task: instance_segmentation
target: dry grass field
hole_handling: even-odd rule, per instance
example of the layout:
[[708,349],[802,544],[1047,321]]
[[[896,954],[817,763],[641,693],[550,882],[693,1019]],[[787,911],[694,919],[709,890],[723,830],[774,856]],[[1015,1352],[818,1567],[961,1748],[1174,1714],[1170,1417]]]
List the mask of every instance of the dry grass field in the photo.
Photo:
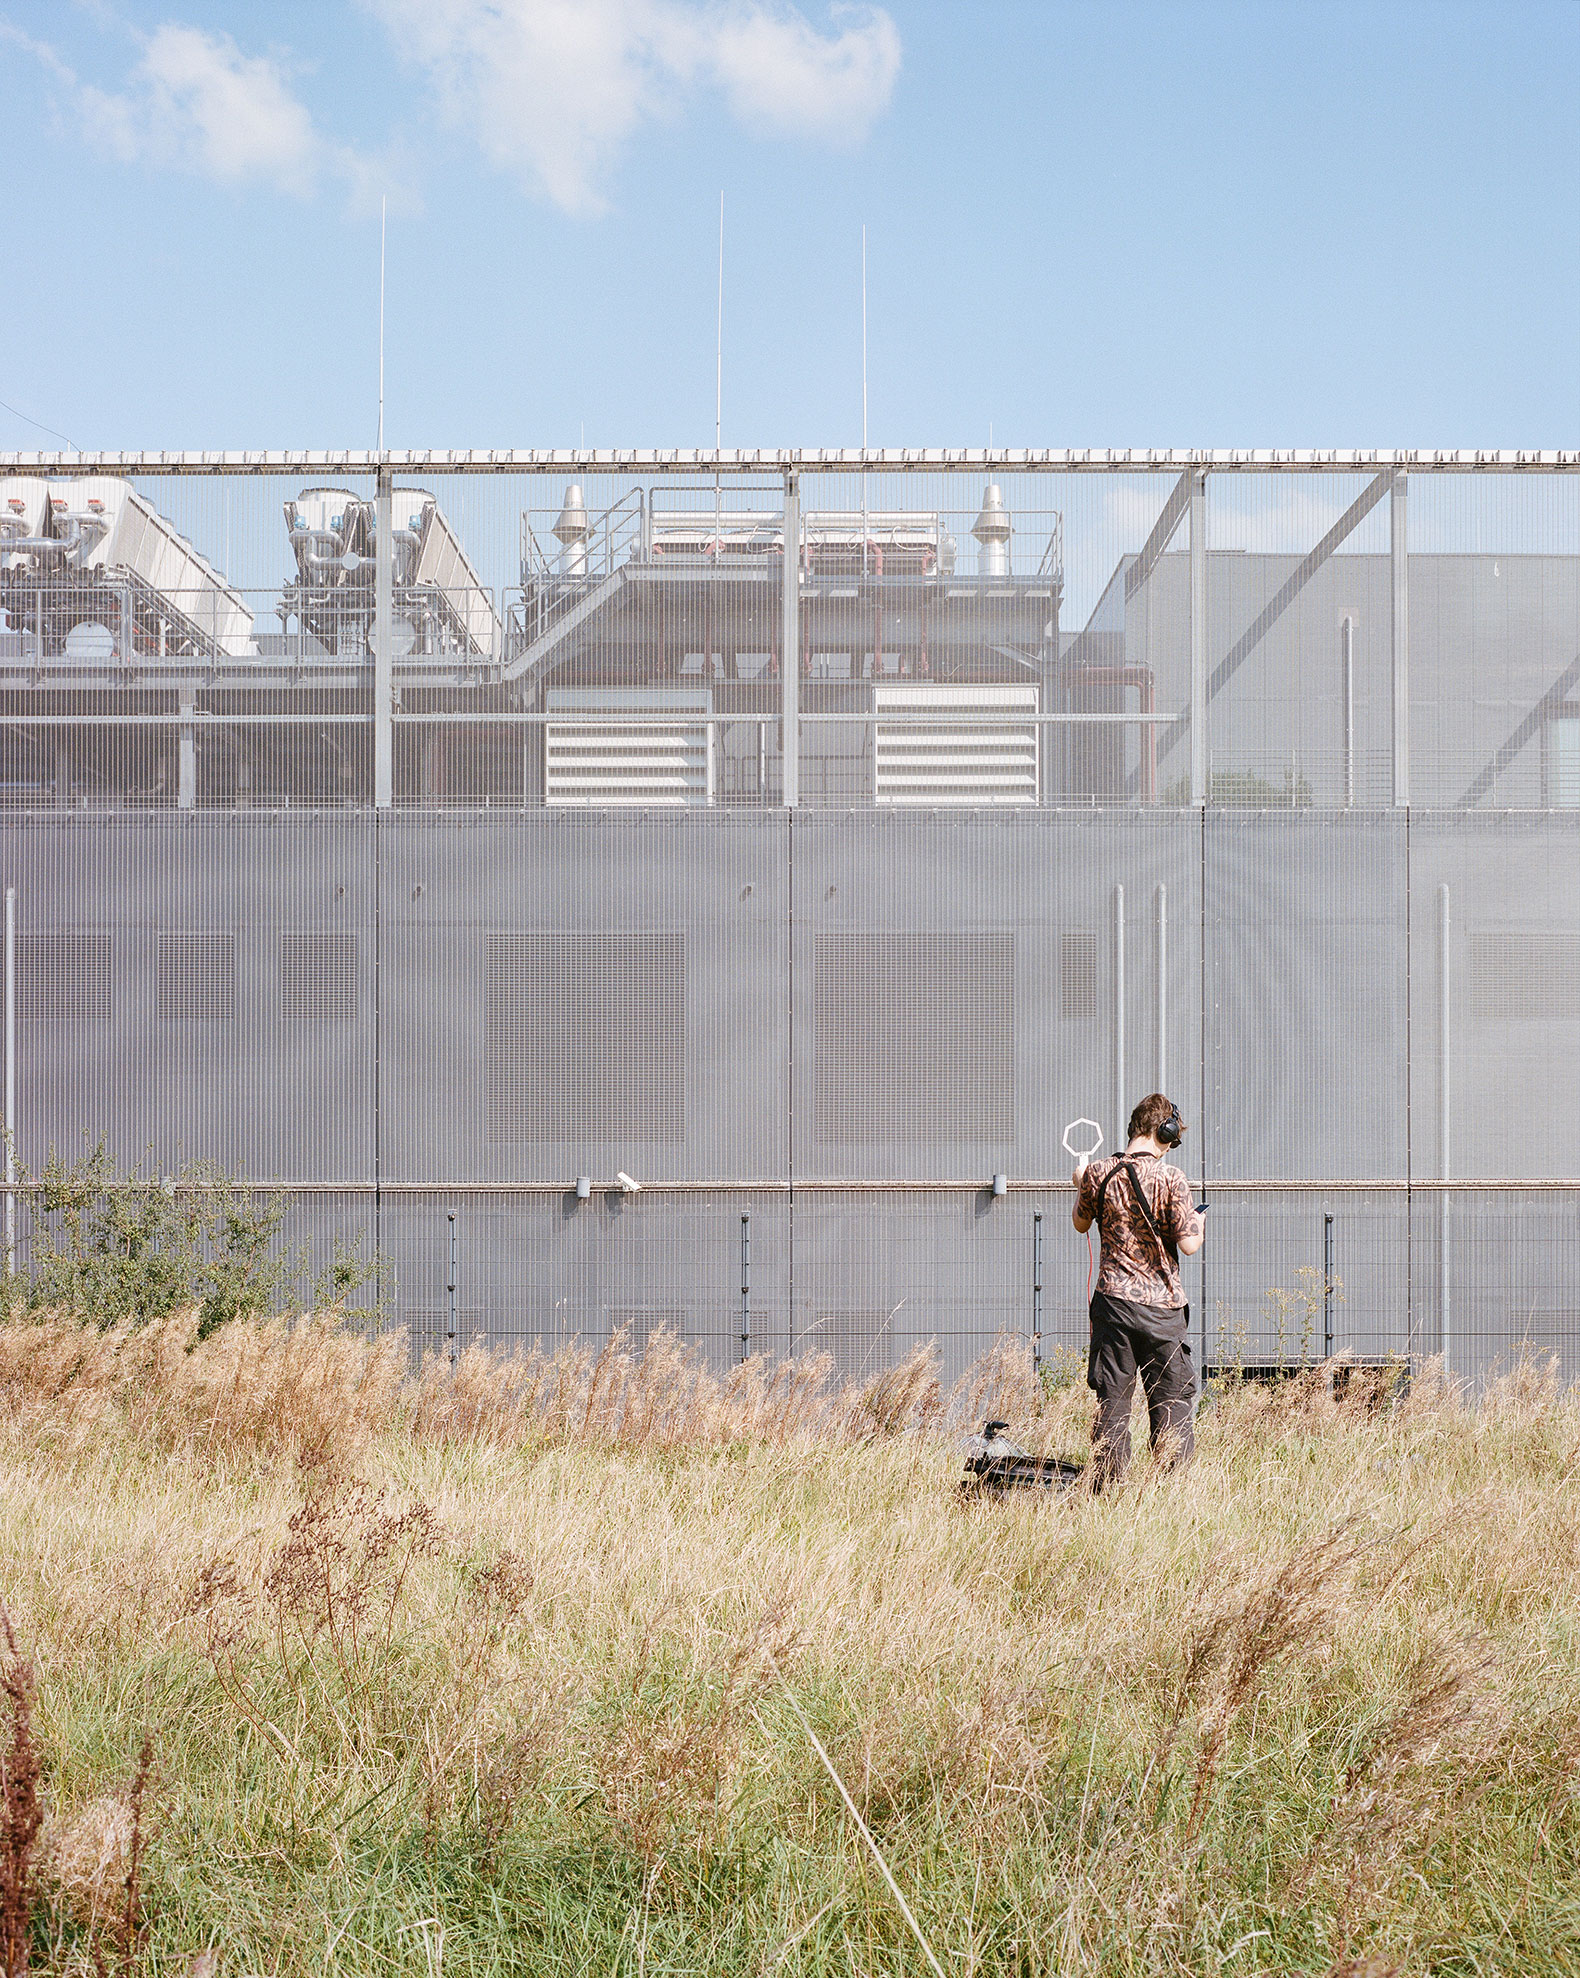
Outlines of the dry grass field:
[[[0,1580],[15,1642],[6,1660],[0,1950],[47,1972],[797,1974],[1580,1973],[1580,1404],[1525,1370],[1471,1406],[1428,1382],[1383,1408],[1310,1388],[1229,1390],[1202,1419],[1198,1461],[1180,1478],[1137,1469],[1118,1493],[962,1503],[958,1433],[991,1409],[1043,1448],[1084,1454],[1089,1403],[1079,1387],[1038,1398],[1023,1359],[1006,1345],[946,1393],[923,1355],[867,1388],[827,1393],[818,1369],[749,1367],[721,1385],[663,1338],[646,1350],[408,1371],[403,1342],[370,1343],[327,1322],[234,1324],[192,1350],[190,1316],[124,1335],[47,1322],[0,1326]],[[848,1788],[869,1844],[807,1733]]]

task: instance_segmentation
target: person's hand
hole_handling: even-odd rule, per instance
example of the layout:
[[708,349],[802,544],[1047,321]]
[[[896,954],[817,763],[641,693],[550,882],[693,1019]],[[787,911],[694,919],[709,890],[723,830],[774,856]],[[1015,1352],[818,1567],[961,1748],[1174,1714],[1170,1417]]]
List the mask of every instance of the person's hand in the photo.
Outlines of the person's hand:
[[1078,1188],[1080,1187],[1084,1174],[1089,1163],[1088,1157],[1082,1156],[1078,1160],[1075,1168],[1072,1172],[1071,1179],[1073,1184]]

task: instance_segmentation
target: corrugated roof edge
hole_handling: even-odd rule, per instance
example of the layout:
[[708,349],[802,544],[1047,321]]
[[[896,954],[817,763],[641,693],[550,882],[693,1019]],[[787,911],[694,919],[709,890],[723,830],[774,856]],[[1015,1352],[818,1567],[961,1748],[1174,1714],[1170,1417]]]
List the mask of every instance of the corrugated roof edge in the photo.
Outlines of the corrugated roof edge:
[[1021,474],[1056,473],[1175,473],[1195,467],[1221,473],[1530,472],[1580,471],[1580,450],[1028,449],[826,449],[777,450],[532,449],[368,451],[0,452],[0,474],[244,475],[330,473],[371,477],[382,465],[397,473],[554,473],[663,475],[913,471]]

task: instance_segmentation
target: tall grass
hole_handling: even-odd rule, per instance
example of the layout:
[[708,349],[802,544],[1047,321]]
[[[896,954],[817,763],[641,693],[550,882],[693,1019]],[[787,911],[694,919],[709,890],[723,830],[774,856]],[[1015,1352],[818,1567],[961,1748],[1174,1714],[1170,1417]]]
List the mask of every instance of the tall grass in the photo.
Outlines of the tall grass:
[[1310,1384],[1230,1391],[1202,1421],[1194,1467],[1166,1478],[1141,1463],[1121,1491],[972,1504],[959,1498],[957,1429],[990,1412],[1045,1449],[1082,1453],[1089,1411],[1079,1388],[1040,1396],[1023,1355],[1005,1344],[950,1390],[926,1353],[852,1388],[808,1362],[711,1376],[676,1342],[408,1369],[403,1341],[365,1340],[323,1321],[233,1325],[191,1350],[190,1314],[127,1334],[45,1323],[0,1327],[0,1580],[17,1642],[0,1745],[13,1750],[22,1694],[45,1818],[30,1864],[0,1866],[29,1885],[33,1970],[259,1973],[908,1973],[929,1967],[881,1869],[892,1875],[937,1963],[950,1974],[1580,1972],[1580,1403],[1523,1367],[1473,1405],[1431,1381],[1390,1405]]

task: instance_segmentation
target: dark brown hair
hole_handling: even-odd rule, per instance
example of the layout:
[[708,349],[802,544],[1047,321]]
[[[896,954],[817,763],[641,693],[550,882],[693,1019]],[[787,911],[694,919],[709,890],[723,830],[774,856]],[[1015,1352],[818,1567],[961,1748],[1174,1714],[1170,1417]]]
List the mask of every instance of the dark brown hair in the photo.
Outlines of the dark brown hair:
[[[1162,1092],[1154,1092],[1142,1099],[1132,1111],[1127,1130],[1128,1138],[1144,1135],[1156,1137],[1158,1130],[1176,1111],[1174,1103]],[[1185,1129],[1183,1120],[1180,1121],[1181,1136]]]

